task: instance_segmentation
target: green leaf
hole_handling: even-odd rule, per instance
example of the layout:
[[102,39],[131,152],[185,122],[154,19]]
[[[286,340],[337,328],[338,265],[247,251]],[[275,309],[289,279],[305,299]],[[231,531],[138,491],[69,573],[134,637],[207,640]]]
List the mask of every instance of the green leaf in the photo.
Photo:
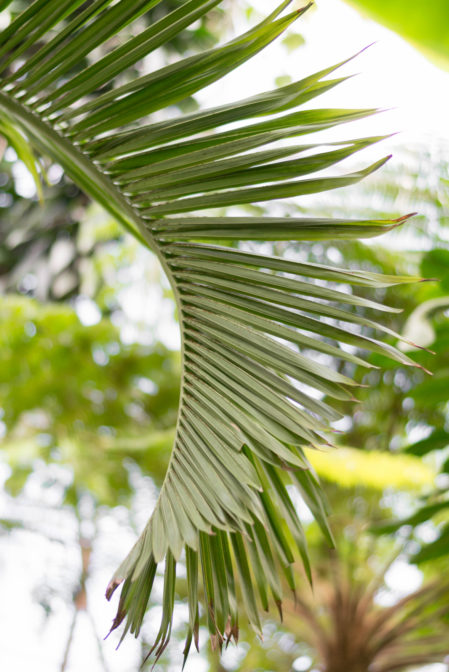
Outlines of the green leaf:
[[42,186],[40,173],[42,172],[42,168],[39,163],[29,143],[17,127],[6,118],[3,118],[0,114],[0,135],[4,137],[9,145],[14,149],[19,160],[23,162],[33,178],[39,197],[39,199],[42,203],[43,197]]
[[[354,184],[382,166],[384,158],[351,173],[321,176],[321,171],[378,141],[379,137],[298,145],[284,141],[370,116],[377,110],[301,107],[345,80],[328,78],[344,61],[257,96],[186,114],[163,115],[164,110],[225,76],[281,36],[309,7],[284,13],[291,3],[285,0],[257,25],[223,46],[187,57],[136,78],[129,69],[219,4],[219,0],[187,0],[166,16],[124,41],[120,31],[162,0],[96,0],[83,8],[80,0],[36,0],[0,35],[0,113],[34,148],[62,166],[70,178],[158,257],[175,294],[182,338],[182,380],[177,426],[168,470],[150,521],[108,585],[107,598],[123,584],[113,629],[125,622],[123,633],[139,633],[159,563],[165,562],[162,623],[150,652],[157,660],[166,648],[172,631],[177,561],[186,553],[189,623],[184,654],[184,663],[193,640],[198,646],[199,600],[203,600],[213,647],[238,639],[238,598],[241,594],[250,625],[261,634],[258,597],[264,610],[269,607],[268,587],[281,613],[280,571],[294,592],[295,546],[309,575],[310,567],[302,528],[288,490],[296,486],[331,544],[327,502],[303,449],[323,445],[328,422],[339,417],[328,399],[353,400],[354,380],[340,372],[336,359],[367,367],[359,351],[365,349],[413,366],[411,358],[371,335],[373,330],[400,337],[370,315],[396,310],[357,293],[357,287],[378,288],[417,280],[311,263],[211,244],[216,240],[332,240],[380,235],[408,218],[375,220],[171,215],[300,196]],[[96,62],[96,50],[114,37],[113,49]],[[199,589],[198,554],[204,591]],[[149,116],[157,110],[159,122]]]
[[396,531],[406,525],[413,526],[413,527],[430,520],[430,518],[441,511],[449,508],[449,501],[442,501],[434,504],[430,504],[422,507],[415,513],[408,517],[397,520],[376,525],[372,530],[377,534],[391,533]]
[[408,446],[404,448],[404,452],[418,456],[424,455],[435,450],[440,450],[449,445],[449,433],[443,429],[435,429],[428,437]]
[[444,557],[446,557],[449,549],[449,523],[442,528],[442,529],[437,539],[434,541],[426,545],[412,557],[412,561],[416,563],[422,563]]
[[377,21],[397,33],[417,48],[428,58],[440,67],[449,69],[449,35],[447,29],[447,25],[449,14],[446,0],[427,0],[426,4],[417,0],[391,0],[387,3],[380,3],[376,0],[345,0],[365,15]]
[[190,212],[198,210],[267,201],[276,199],[316,193],[354,184],[358,182],[385,164],[390,157],[386,157],[363,170],[343,177],[324,178],[285,182],[281,185],[268,185],[264,187],[254,187],[246,189],[238,189],[227,192],[220,192],[216,194],[181,199],[173,203],[169,202],[143,209],[142,216],[147,219],[163,215],[176,214],[184,212]]

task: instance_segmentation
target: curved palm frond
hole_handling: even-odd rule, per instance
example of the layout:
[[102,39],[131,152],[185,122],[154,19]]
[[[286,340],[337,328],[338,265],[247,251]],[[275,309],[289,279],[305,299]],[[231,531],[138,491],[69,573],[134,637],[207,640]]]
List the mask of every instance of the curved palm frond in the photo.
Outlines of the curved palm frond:
[[376,137],[327,144],[295,144],[292,139],[372,114],[375,110],[303,109],[299,107],[345,79],[326,79],[341,63],[274,90],[222,106],[153,123],[150,116],[219,79],[268,45],[308,8],[284,14],[290,2],[286,0],[264,21],[221,47],[190,56],[136,79],[125,80],[126,70],[218,5],[221,0],[190,0],[94,62],[88,55],[160,0],[93,0],[36,0],[0,35],[0,111],[22,129],[37,148],[61,164],[72,179],[157,255],[173,287],[179,312],[182,339],[183,375],[176,437],[165,481],[149,523],[108,586],[107,597],[123,582],[114,629],[127,617],[125,630],[138,635],[159,563],[165,559],[163,618],[153,649],[160,656],[170,637],[174,604],[176,565],[185,549],[190,616],[185,657],[193,639],[198,646],[200,566],[209,628],[214,645],[238,636],[237,603],[241,596],[251,625],[260,633],[259,605],[268,609],[267,584],[280,610],[282,596],[280,575],[295,589],[292,568],[295,545],[310,576],[304,533],[288,491],[288,482],[297,486],[330,543],[324,497],[302,447],[323,444],[328,423],[339,416],[323,398],[353,399],[354,382],[328,363],[333,358],[370,368],[354,351],[354,347],[381,353],[405,365],[415,365],[405,354],[361,331],[365,327],[395,335],[365,313],[390,309],[353,293],[348,286],[381,287],[417,279],[381,275],[246,252],[231,246],[232,241],[259,240],[303,241],[376,236],[396,226],[403,220],[377,221],[234,216],[199,216],[202,210],[310,194],[358,182],[386,162],[382,159],[359,172],[331,177],[315,175],[381,139]]

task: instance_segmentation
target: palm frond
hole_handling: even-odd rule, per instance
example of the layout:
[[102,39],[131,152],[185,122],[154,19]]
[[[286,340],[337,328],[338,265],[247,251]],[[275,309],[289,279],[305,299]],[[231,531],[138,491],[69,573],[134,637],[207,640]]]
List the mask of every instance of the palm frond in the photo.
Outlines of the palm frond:
[[322,363],[321,355],[360,365],[371,366],[345,345],[383,354],[404,365],[415,365],[407,355],[361,331],[367,328],[395,334],[365,314],[389,308],[354,293],[347,286],[378,287],[417,280],[294,261],[234,249],[233,240],[287,240],[302,241],[376,236],[400,224],[403,219],[378,221],[198,215],[199,211],[310,194],[358,182],[381,166],[388,156],[355,173],[330,177],[312,176],[380,140],[375,137],[337,143],[284,146],[280,142],[368,116],[376,110],[298,109],[345,79],[325,79],[343,62],[272,91],[221,106],[153,123],[151,115],[190,96],[255,55],[288,28],[308,7],[284,14],[290,2],[285,0],[266,20],[221,47],[187,57],[151,73],[126,82],[127,69],[200,18],[221,0],[187,0],[178,8],[93,63],[91,53],[156,4],[159,0],[97,0],[84,7],[82,0],[36,0],[0,35],[0,112],[24,131],[36,148],[61,164],[72,179],[157,255],[173,287],[181,322],[183,369],[177,430],[171,459],[156,507],[140,538],[113,577],[107,591],[107,598],[123,583],[114,629],[126,618],[125,632],[139,633],[158,565],[165,560],[163,618],[153,649],[159,658],[170,638],[175,592],[176,566],[185,550],[190,615],[185,658],[193,641],[198,645],[200,566],[209,628],[214,646],[238,637],[238,603],[242,598],[251,626],[260,633],[259,605],[268,609],[267,584],[279,609],[282,598],[280,575],[284,574],[293,591],[295,586],[291,568],[297,549],[310,576],[304,533],[286,486],[291,482],[298,488],[330,542],[326,502],[302,447],[324,444],[327,424],[339,416],[323,398],[353,399],[354,382],[331,364]]
[[[379,672],[402,670],[443,661],[447,653],[447,599],[449,587],[448,582],[440,577],[431,581],[427,580],[421,587],[401,597],[395,596],[391,606],[380,606],[376,598],[384,587],[385,574],[403,549],[398,548],[387,564],[369,578],[357,576],[347,559],[334,555],[316,578],[313,600],[301,596],[295,603],[289,599],[285,605],[285,620],[290,632],[294,632],[298,640],[309,645],[316,656],[316,663],[326,672],[337,672],[356,669],[372,670]],[[363,546],[362,538],[357,538],[358,549],[351,548],[352,559]],[[368,567],[369,563],[365,562],[364,567]],[[367,555],[362,550],[362,557]]]

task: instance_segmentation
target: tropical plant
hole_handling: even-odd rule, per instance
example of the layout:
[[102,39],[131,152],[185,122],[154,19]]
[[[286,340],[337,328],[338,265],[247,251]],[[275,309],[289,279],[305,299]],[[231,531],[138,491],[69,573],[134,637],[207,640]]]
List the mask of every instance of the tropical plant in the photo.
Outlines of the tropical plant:
[[[360,578],[361,568],[369,566],[369,556],[355,565],[344,558],[333,557],[327,565],[327,571],[316,578],[313,600],[302,596],[294,603],[292,599],[285,604],[285,624],[301,641],[306,642],[311,646],[317,667],[324,672],[391,672],[443,661],[447,654],[448,614],[447,600],[449,589],[448,582],[439,577],[426,582],[423,586],[388,604],[383,604],[379,597],[385,584],[385,575],[396,557],[396,552],[393,558],[367,581],[366,577]],[[353,555],[357,557],[357,550],[352,548]]]
[[[413,334],[415,340],[432,348],[435,372],[430,383],[425,379],[406,392],[414,407],[413,413],[419,420],[419,429],[418,440],[408,440],[403,447],[404,453],[422,458],[426,456],[432,456],[439,469],[435,488],[418,499],[412,512],[396,520],[380,523],[374,528],[377,533],[389,533],[407,529],[414,532],[419,545],[411,560],[417,563],[439,560],[444,561],[449,551],[449,492],[448,488],[449,462],[447,451],[449,443],[449,432],[447,431],[449,366],[447,345],[449,336],[449,325],[447,317],[447,307],[449,303],[447,265],[449,258],[449,251],[442,247],[436,247],[423,255],[420,269],[429,275],[431,271],[440,278],[439,282],[432,283],[409,316],[404,326],[403,334]],[[416,360],[425,365],[424,358],[430,359],[431,355],[415,351],[410,353]],[[431,529],[430,536],[421,535],[423,525]]]
[[[10,151],[6,152],[6,140],[0,135],[0,211],[8,213],[2,222],[2,234],[0,242],[0,291],[25,293],[42,301],[72,301],[79,293],[91,295],[86,289],[86,265],[91,265],[106,248],[112,249],[111,239],[117,239],[117,248],[124,241],[130,240],[120,225],[105,227],[101,235],[95,236],[85,230],[93,227],[88,198],[49,157],[39,157],[42,171],[46,176],[43,185],[34,172],[34,182],[41,194],[39,202],[29,196],[34,189],[30,179],[24,180],[23,162],[31,172],[35,171],[35,158],[25,138],[10,124],[3,124],[0,134],[9,137]],[[164,44],[157,56],[164,62],[189,52],[214,45],[227,26],[231,12],[216,7],[188,30],[176,35]],[[141,32],[164,14],[182,4],[182,0],[165,0],[163,8],[156,6],[120,32],[122,41],[132,37],[133,32]],[[181,111],[197,109],[198,105],[192,96],[179,102]],[[8,10],[13,18],[24,8],[21,0],[13,0]],[[109,49],[109,42],[96,49],[97,58],[105,56]],[[142,70],[139,61],[127,74],[136,78]],[[96,282],[96,291],[100,290],[104,280],[99,273]],[[90,220],[90,225],[83,225],[87,216]],[[136,240],[129,243],[135,249]],[[89,64],[85,58],[83,65]]]
[[[0,35],[0,114],[32,143],[34,148],[60,164],[72,180],[157,256],[172,286],[177,303],[182,340],[181,396],[173,452],[156,507],[140,538],[109,583],[107,598],[123,583],[114,629],[127,617],[125,632],[139,633],[158,565],[165,559],[162,623],[152,650],[159,658],[171,634],[177,563],[185,549],[190,617],[185,653],[199,640],[198,575],[201,564],[208,625],[214,647],[238,636],[237,597],[241,594],[251,626],[260,633],[256,589],[263,609],[268,609],[267,583],[279,608],[282,598],[279,571],[294,591],[292,545],[296,544],[310,578],[310,570],[303,530],[286,486],[293,482],[305,499],[328,540],[332,544],[323,494],[302,448],[326,443],[325,429],[338,415],[322,397],[353,400],[354,381],[338,371],[333,359],[370,368],[353,347],[379,353],[404,365],[416,365],[406,354],[372,336],[372,329],[399,337],[360,309],[388,311],[388,307],[357,294],[354,288],[381,287],[416,280],[236,250],[238,241],[351,239],[379,235],[405,221],[246,216],[237,209],[231,218],[213,211],[198,217],[200,211],[310,194],[358,182],[385,163],[385,158],[353,174],[297,179],[328,168],[377,141],[378,137],[324,144],[296,144],[290,139],[373,114],[374,110],[297,109],[345,79],[326,79],[342,62],[275,90],[221,106],[163,120],[150,118],[224,76],[255,55],[288,28],[309,6],[284,14],[291,0],[286,0],[255,27],[221,47],[190,56],[142,76],[128,78],[128,69],[217,6],[221,0],[189,0],[122,43],[115,36],[126,26],[161,2],[157,0],[93,0],[34,0]],[[108,46],[108,52],[96,61],[97,47]]]

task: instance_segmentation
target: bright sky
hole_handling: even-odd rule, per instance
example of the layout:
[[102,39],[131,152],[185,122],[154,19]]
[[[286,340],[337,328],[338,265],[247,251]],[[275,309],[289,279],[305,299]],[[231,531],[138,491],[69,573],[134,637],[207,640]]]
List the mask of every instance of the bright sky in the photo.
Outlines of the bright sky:
[[[449,73],[442,72],[428,62],[410,46],[393,34],[370,21],[364,20],[353,10],[338,0],[317,0],[318,7],[299,20],[294,30],[304,35],[306,44],[290,55],[281,44],[273,45],[256,59],[223,82],[213,85],[200,99],[213,105],[256,93],[273,87],[275,77],[288,74],[297,79],[348,57],[372,42],[377,43],[347,66],[341,73],[363,73],[326,95],[326,105],[330,107],[378,107],[395,109],[387,113],[357,124],[357,130],[347,130],[347,137],[402,131],[400,137],[386,141],[383,147],[386,154],[397,141],[407,144],[424,139],[449,138],[449,95]],[[45,628],[40,608],[30,605],[30,593],[45,577],[47,564],[55,562],[48,545],[35,538],[31,555],[29,538],[19,535],[14,543],[6,537],[0,537],[1,576],[0,585],[0,646],[4,669],[10,672],[21,672],[31,666],[34,672],[57,672],[61,660],[62,642],[66,638],[69,619],[62,605],[60,616]],[[78,672],[84,668],[91,672],[102,670],[98,661],[95,642],[88,639],[88,623],[82,623],[74,638],[83,643],[77,654],[69,662],[65,672]],[[97,624],[101,624],[100,632],[105,632],[115,609],[103,601],[104,583],[108,577],[99,571],[98,578],[90,587]],[[114,653],[113,641],[104,645],[111,671],[126,672],[134,668],[135,650],[133,643],[125,644],[119,653]],[[410,584],[410,576],[405,571],[397,571],[394,577],[395,589],[401,591]],[[257,10],[264,14],[271,12],[276,0],[256,0]],[[202,672],[200,660],[193,658],[185,670]],[[241,18],[236,29],[245,29]],[[60,562],[68,562],[59,551]],[[339,139],[344,133],[339,130]]]
[[[298,79],[349,57],[371,44],[375,44],[335,74],[360,74],[312,103],[312,107],[321,106],[323,100],[330,107],[372,107],[390,109],[388,113],[358,123],[359,134],[379,134],[401,131],[400,141],[406,143],[429,135],[449,139],[449,94],[449,73],[435,67],[410,45],[395,34],[372,21],[363,18],[353,9],[339,0],[317,0],[316,5],[305,13],[290,30],[302,34],[306,44],[289,54],[279,40],[223,82],[215,84],[202,95],[214,104],[235,97],[237,87],[242,97],[271,88],[277,76],[287,74]],[[275,4],[273,0],[259,0],[254,4],[262,16],[268,13]],[[236,12],[236,19],[240,19],[237,28],[245,28],[241,14]],[[297,2],[300,7],[305,2]]]

